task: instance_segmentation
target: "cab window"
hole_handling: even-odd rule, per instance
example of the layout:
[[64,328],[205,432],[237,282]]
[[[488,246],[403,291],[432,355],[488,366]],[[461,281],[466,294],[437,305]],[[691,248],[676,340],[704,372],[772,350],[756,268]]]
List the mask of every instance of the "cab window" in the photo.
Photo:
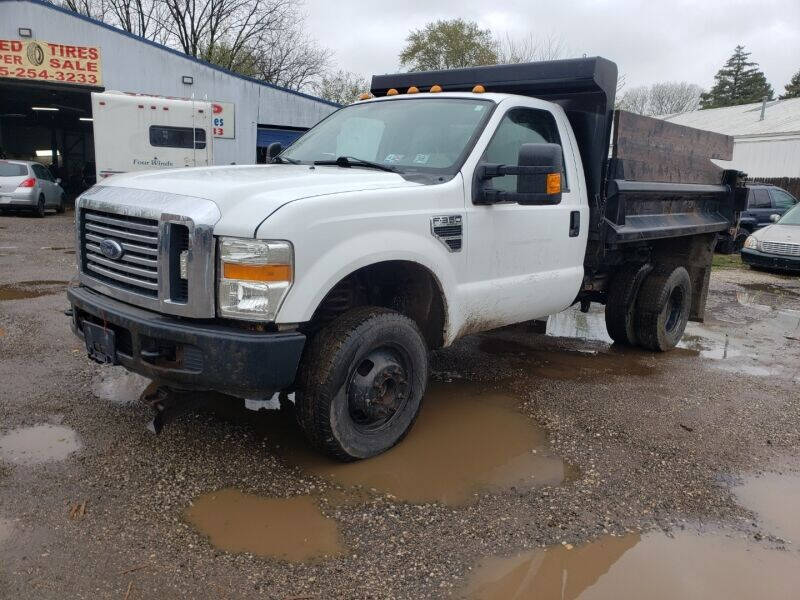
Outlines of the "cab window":
[[762,188],[757,189],[752,189],[750,199],[748,206],[751,209],[771,208],[772,206],[768,191]]
[[[518,107],[510,110],[504,116],[487,147],[483,156],[483,162],[510,165],[517,165],[519,149],[524,144],[532,143],[536,144],[547,143],[561,144],[556,123],[552,114],[546,111],[535,109]],[[517,175],[507,175],[492,179],[492,185],[497,189],[512,192],[516,191]],[[566,175],[564,174],[564,187],[566,191]]]

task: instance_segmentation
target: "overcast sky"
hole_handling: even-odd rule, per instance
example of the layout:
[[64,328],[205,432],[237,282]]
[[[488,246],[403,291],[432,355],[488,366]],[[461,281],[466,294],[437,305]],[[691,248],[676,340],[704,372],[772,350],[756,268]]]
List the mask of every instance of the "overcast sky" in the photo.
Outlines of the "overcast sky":
[[778,95],[800,65],[800,0],[613,0],[496,0],[405,0],[393,2],[382,0],[305,0],[310,34],[333,52],[334,63],[339,67],[366,75],[399,71],[398,57],[409,30],[422,27],[429,21],[459,17],[475,21],[501,35],[523,38],[530,33],[542,37],[553,34],[561,38],[573,56],[600,55],[615,61],[626,76],[626,87],[665,81],[689,81],[710,89],[715,74],[739,42],[752,52],[751,60],[757,61]]

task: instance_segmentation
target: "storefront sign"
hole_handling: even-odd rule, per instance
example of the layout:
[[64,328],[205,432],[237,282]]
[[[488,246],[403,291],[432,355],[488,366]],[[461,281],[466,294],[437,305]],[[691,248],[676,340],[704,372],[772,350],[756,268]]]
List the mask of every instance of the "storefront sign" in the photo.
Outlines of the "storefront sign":
[[235,104],[228,102],[212,102],[212,132],[214,137],[221,138],[227,138],[231,139],[235,138]]
[[0,77],[22,80],[44,81],[58,83],[95,86],[102,86],[100,51],[99,47],[70,45],[34,40],[0,40]]

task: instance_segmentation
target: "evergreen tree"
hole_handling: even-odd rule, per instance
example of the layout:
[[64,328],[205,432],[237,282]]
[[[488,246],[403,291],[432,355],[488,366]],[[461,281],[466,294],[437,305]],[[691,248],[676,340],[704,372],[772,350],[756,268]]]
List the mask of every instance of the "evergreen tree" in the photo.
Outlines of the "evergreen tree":
[[781,99],[800,98],[800,71],[794,74],[794,75],[790,81],[785,87],[785,94],[778,97]]
[[738,105],[761,101],[763,97],[773,98],[773,87],[768,83],[764,74],[758,67],[757,63],[749,60],[750,53],[745,51],[743,46],[737,45],[733,54],[715,76],[715,84],[711,90],[701,96],[701,108],[704,109]]

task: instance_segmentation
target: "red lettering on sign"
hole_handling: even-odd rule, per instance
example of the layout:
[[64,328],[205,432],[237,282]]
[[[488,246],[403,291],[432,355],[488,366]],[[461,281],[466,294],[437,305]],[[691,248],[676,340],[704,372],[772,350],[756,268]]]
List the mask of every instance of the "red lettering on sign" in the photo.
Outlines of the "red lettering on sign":
[[23,46],[21,42],[14,40],[0,40],[0,50],[16,52],[20,52]]

